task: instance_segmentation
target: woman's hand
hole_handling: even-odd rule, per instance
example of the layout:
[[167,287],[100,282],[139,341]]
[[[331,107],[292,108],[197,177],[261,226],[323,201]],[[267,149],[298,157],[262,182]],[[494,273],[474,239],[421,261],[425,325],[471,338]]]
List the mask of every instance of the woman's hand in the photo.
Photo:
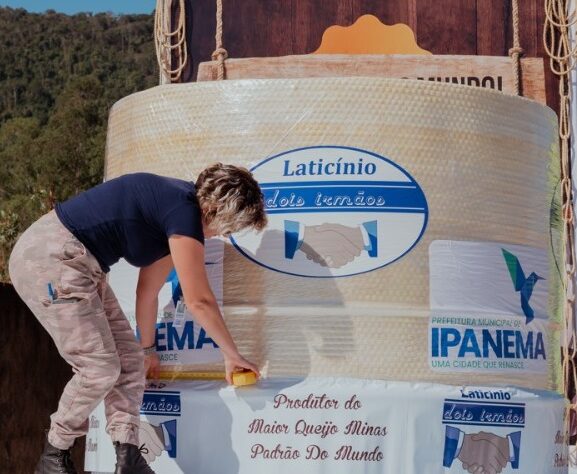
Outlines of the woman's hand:
[[145,361],[144,359],[146,378],[154,380],[158,380],[160,368],[160,361],[159,357],[157,353],[153,353],[151,354],[145,355]]
[[236,355],[232,356],[228,356],[224,355],[225,368],[226,374],[226,379],[229,384],[232,384],[232,374],[243,369],[247,369],[255,373],[260,378],[260,373],[257,366],[247,360],[237,353]]

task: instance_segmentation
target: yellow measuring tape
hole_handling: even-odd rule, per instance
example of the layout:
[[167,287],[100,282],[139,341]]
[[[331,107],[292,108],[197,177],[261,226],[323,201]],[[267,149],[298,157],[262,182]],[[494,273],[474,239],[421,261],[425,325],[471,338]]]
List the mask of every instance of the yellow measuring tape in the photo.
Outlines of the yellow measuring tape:
[[[225,372],[207,372],[185,371],[160,371],[158,378],[162,380],[225,380]],[[233,373],[233,385],[238,386],[243,386],[255,384],[257,380],[256,374],[251,371],[243,371],[239,372]]]
[[216,371],[214,372],[181,371],[180,371],[160,371],[158,378],[164,380],[225,380],[225,373]]

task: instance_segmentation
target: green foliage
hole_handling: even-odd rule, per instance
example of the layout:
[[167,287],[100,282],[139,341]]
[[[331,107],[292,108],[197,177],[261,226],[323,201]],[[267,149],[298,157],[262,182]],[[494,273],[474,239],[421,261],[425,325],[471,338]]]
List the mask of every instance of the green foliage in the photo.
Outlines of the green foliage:
[[20,233],[35,220],[54,206],[55,202],[64,200],[102,181],[107,118],[111,105],[122,97],[158,84],[158,76],[153,39],[153,15],[140,15],[80,14],[69,16],[49,11],[44,14],[31,14],[22,9],[0,8],[0,281],[8,281],[7,262],[11,249]]

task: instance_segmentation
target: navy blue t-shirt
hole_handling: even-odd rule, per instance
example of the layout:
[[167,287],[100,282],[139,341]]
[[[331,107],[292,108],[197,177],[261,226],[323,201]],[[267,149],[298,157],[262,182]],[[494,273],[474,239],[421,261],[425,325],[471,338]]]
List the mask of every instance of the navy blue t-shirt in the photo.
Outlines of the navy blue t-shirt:
[[94,187],[64,202],[56,204],[56,213],[66,228],[76,236],[97,259],[104,272],[108,272],[112,264],[123,258],[133,265],[139,267],[144,267],[169,254],[168,237],[174,234],[189,236],[204,244],[201,212],[197,200],[194,184],[180,179],[164,177],[148,173],[134,173],[112,179]]

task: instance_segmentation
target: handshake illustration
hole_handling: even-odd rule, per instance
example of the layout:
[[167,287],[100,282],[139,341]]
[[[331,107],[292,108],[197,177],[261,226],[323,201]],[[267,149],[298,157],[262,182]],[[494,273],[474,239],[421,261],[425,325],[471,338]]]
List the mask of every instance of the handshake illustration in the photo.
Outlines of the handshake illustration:
[[303,252],[308,259],[324,267],[339,268],[353,261],[365,249],[370,257],[378,257],[377,221],[370,221],[356,227],[351,227],[340,224],[330,223],[309,226],[305,226],[299,222],[284,220],[285,238],[285,258],[293,259],[297,250]]
[[446,426],[443,467],[450,467],[455,459],[459,459],[464,470],[470,473],[481,474],[500,474],[510,461],[512,469],[519,469],[519,462],[521,431],[513,432],[504,437],[488,432],[481,432],[473,434],[467,434],[452,426]]
[[164,422],[157,426],[151,424],[145,421],[141,420],[140,424],[139,437],[141,445],[140,450],[142,455],[149,464],[161,455],[162,451],[167,451],[170,458],[176,458],[176,420],[171,420]]

